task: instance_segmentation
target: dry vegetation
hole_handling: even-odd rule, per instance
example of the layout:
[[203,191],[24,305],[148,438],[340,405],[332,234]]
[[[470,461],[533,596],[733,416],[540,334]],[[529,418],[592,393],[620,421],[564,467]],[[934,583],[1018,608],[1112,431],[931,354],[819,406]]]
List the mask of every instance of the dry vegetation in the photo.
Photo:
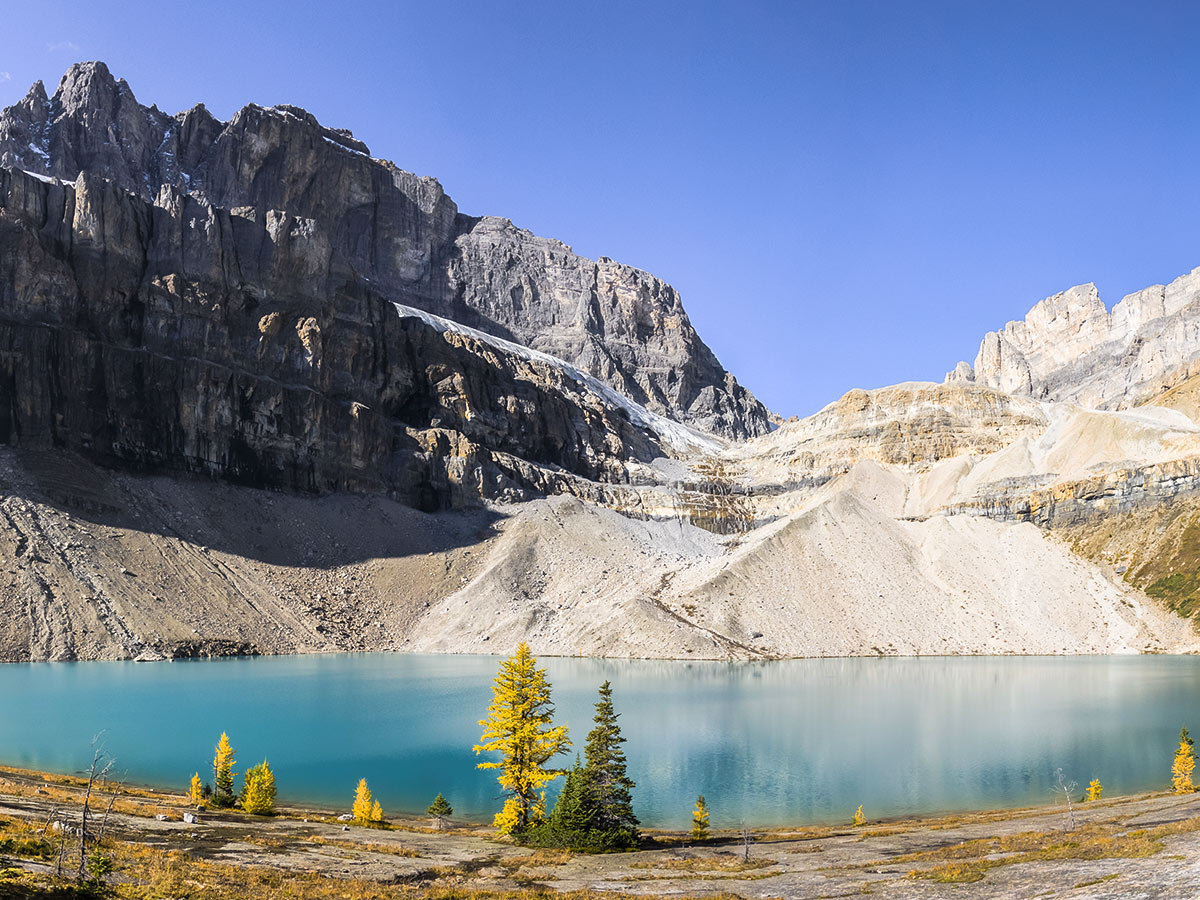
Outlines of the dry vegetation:
[[129,812],[118,815],[99,849],[115,864],[107,883],[96,890],[53,875],[57,858],[77,861],[77,838],[52,828],[52,820],[77,821],[80,781],[6,769],[0,795],[0,861],[0,899],[105,897],[144,900],[266,897],[293,900],[357,900],[397,896],[423,900],[605,900],[618,894],[589,890],[594,886],[651,895],[710,896],[717,886],[724,896],[849,896],[864,892],[906,897],[917,888],[930,899],[955,897],[963,884],[987,881],[992,892],[1032,883],[1061,891],[1103,884],[1118,878],[1121,891],[1168,886],[1153,896],[1195,899],[1170,889],[1200,848],[1200,795],[1156,795],[1102,800],[1079,809],[1080,827],[1062,831],[1059,811],[1047,808],[988,812],[878,823],[861,828],[834,826],[763,830],[752,835],[748,860],[740,833],[721,831],[705,842],[686,846],[684,833],[655,833],[641,852],[592,855],[556,850],[526,850],[467,826],[428,834],[421,819],[385,831],[344,827],[338,820],[299,810],[268,819],[212,812],[197,826],[153,819],[157,810],[181,811],[184,798],[131,787],[119,795]]
[[1200,816],[1147,829],[1124,830],[1116,823],[1087,825],[1073,831],[1029,832],[1000,837],[968,841],[935,850],[900,855],[887,861],[891,863],[919,863],[948,860],[932,867],[910,871],[910,877],[948,883],[981,881],[989,869],[1031,862],[1057,860],[1092,860],[1122,858],[1143,858],[1160,854],[1164,848],[1161,838],[1171,835],[1200,831]]
[[630,863],[631,868],[679,871],[694,873],[726,872],[739,873],[758,870],[775,866],[775,861],[770,859],[754,858],[747,859],[730,853],[722,853],[714,856],[698,856],[661,858],[651,861]]
[[1106,517],[1103,521],[1061,528],[1060,533],[1075,552],[1095,562],[1119,568],[1125,580],[1179,615],[1197,619],[1200,612],[1200,497],[1181,497],[1171,503]]

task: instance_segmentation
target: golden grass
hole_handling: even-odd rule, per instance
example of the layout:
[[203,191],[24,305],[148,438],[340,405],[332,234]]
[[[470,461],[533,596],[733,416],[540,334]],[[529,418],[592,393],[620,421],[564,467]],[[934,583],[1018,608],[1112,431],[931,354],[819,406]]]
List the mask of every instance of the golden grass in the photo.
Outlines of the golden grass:
[[[38,782],[3,780],[4,796],[35,800],[74,807],[81,806],[87,781],[60,776],[52,783],[48,781]],[[153,818],[159,814],[171,815],[176,819],[180,818],[178,807],[186,806],[184,795],[155,795],[145,791],[119,788],[112,809],[117,813],[144,818]],[[112,786],[97,785],[93,789],[91,808],[103,812],[107,807],[113,790]]]
[[30,823],[18,820],[5,818],[0,821],[0,854],[27,858],[47,860],[54,858],[57,852],[56,844],[50,838],[55,835],[50,831],[43,837],[41,827],[35,827]]
[[633,869],[653,869],[699,873],[712,872],[728,872],[737,873],[751,871],[776,866],[775,860],[752,858],[748,860],[732,854],[719,854],[714,856],[678,857],[661,858],[654,860],[634,862],[629,865]]
[[[288,900],[382,900],[399,897],[411,900],[618,900],[620,894],[584,890],[561,893],[548,889],[480,890],[451,884],[409,885],[389,885],[363,879],[350,879],[196,860],[178,851],[164,851],[137,845],[115,844],[112,851],[122,878],[129,880],[114,886],[115,896],[127,900],[155,900],[168,897],[181,900],[240,900],[259,897],[284,898]],[[435,877],[456,877],[462,874],[458,869],[435,868],[428,871]],[[731,895],[717,895],[724,900],[735,900]]]
[[[946,861],[926,869],[916,869],[908,873],[910,878],[927,879],[943,883],[968,883],[981,880],[989,869],[1003,866],[1053,860],[1094,860],[1116,858],[1146,858],[1160,853],[1164,847],[1162,839],[1168,835],[1200,831],[1200,816],[1147,829],[1123,831],[1115,824],[1091,824],[1070,832],[1029,832],[996,838],[972,840],[942,848],[897,856],[884,863],[900,863]],[[991,859],[996,854],[1007,854]]]
[[862,831],[858,838],[859,842],[874,838],[892,836],[909,833],[915,829],[912,827],[879,827],[871,829],[866,829]]
[[1107,875],[1075,884],[1072,889],[1079,889],[1104,883],[1114,880],[1120,877],[1120,873],[1112,873]]
[[409,858],[421,858],[421,854],[414,850],[395,844],[385,844],[374,842],[360,843],[348,840],[333,838],[329,838],[319,835],[306,835],[299,838],[306,843],[335,847],[340,849],[353,850],[391,855]]
[[495,864],[500,867],[507,869],[514,869],[529,866],[562,866],[571,860],[572,856],[570,850],[558,849],[539,849],[531,854],[522,856],[510,856],[497,860]]

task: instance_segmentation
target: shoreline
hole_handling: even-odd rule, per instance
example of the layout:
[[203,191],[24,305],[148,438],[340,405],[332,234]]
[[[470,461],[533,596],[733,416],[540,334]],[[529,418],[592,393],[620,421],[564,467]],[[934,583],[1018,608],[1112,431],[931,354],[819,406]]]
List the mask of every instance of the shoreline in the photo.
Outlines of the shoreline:
[[[884,897],[960,898],[967,883],[972,897],[1028,897],[1049,891],[1083,897],[1117,897],[1132,893],[1191,900],[1200,874],[1200,794],[1150,793],[1103,799],[1075,806],[1073,828],[1062,806],[1045,806],[869,821],[866,825],[806,826],[749,829],[715,828],[711,839],[693,845],[681,831],[648,829],[646,845],[636,851],[595,855],[531,849],[497,839],[491,827],[452,817],[447,828],[435,829],[430,817],[396,816],[385,830],[344,824],[314,807],[284,807],[276,817],[258,818],[236,811],[203,811],[197,823],[183,823],[184,795],[125,788],[117,800],[104,850],[116,861],[121,897],[182,896],[248,897],[266,895],[286,880],[290,896],[318,898],[393,896],[397,888],[429,897],[545,896],[549,893],[758,896],[812,898],[868,893]],[[3,766],[0,770],[0,853],[9,878],[28,885],[32,897],[56,883],[45,833],[66,845],[66,831],[51,830],[52,821],[78,821],[80,779]],[[18,835],[26,841],[27,856],[12,852]],[[213,888],[197,895],[196,882]]]
[[[624,662],[694,662],[740,664],[757,664],[825,660],[889,659],[893,660],[1009,658],[1020,659],[1061,659],[1115,657],[1119,658],[1200,656],[1200,650],[1132,650],[1099,652],[1024,653],[1020,652],[936,653],[878,653],[793,656],[717,656],[699,655],[677,656],[607,656],[534,652],[537,659],[574,660],[594,660]],[[0,659],[0,666],[37,665],[63,665],[99,663],[129,663],[146,664],[214,662],[369,655],[448,657],[472,656],[499,659],[511,654],[462,651],[405,650],[398,648],[372,649],[319,649],[284,652],[263,652],[181,656],[55,659]]]

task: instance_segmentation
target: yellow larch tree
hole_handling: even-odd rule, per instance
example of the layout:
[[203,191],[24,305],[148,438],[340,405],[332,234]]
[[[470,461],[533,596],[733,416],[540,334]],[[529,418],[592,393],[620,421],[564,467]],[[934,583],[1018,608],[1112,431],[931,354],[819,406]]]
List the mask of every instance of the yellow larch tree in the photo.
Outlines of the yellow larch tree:
[[370,815],[370,821],[374,824],[381,824],[383,821],[383,814],[380,802],[376,799],[372,804]]
[[860,803],[852,819],[852,826],[862,826],[866,825],[867,821],[863,811],[863,807]]
[[1189,736],[1187,728],[1183,727],[1180,733],[1180,741],[1174,757],[1172,768],[1172,785],[1175,793],[1188,793],[1194,791],[1192,777],[1195,766],[1195,759],[1193,741]]
[[358,784],[352,810],[352,814],[356,822],[366,825],[373,821],[372,817],[373,813],[372,795],[365,778],[361,778]]
[[275,811],[276,790],[275,777],[265,758],[261,765],[252,767],[246,771],[242,802],[243,811],[257,815],[273,815]]
[[192,777],[188,793],[188,803],[193,806],[198,806],[203,804],[203,785],[200,777],[197,771]]
[[503,809],[494,817],[494,824],[502,834],[521,834],[544,819],[545,803],[543,786],[563,774],[564,770],[547,768],[546,764],[554,757],[570,748],[567,727],[552,725],[554,709],[550,694],[551,687],[544,668],[540,668],[525,642],[521,642],[513,656],[502,661],[493,686],[493,700],[488,709],[488,718],[478,721],[484,730],[474,751],[477,755],[486,752],[499,753],[500,759],[479,763],[477,768],[501,770],[497,780],[506,797]]
[[1099,779],[1093,778],[1089,784],[1085,796],[1085,802],[1097,801],[1101,798],[1103,787]]
[[691,836],[693,841],[702,841],[708,838],[709,830],[709,813],[705,799],[702,794],[698,796],[696,805],[692,813],[692,821]]

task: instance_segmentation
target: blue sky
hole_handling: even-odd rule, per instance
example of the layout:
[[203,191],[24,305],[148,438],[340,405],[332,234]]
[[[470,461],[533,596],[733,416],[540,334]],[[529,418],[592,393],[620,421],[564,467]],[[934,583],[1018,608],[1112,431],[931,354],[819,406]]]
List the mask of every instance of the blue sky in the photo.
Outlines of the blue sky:
[[806,415],[852,388],[940,377],[961,358],[973,359],[983,333],[1022,315],[1039,298],[1093,280],[1110,306],[1126,293],[1200,267],[1200,5],[1180,3],[622,2],[223,2],[204,3],[201,13],[164,0],[15,1],[7,5],[0,51],[0,106],[17,101],[36,78],[52,88],[71,61],[102,58],[146,102],[173,113],[201,101],[224,119],[248,101],[303,105],[330,126],[352,128],[378,155],[440,180],[465,213],[501,215],[592,257],[606,255],[651,271],[678,287],[697,329],[729,369],[778,413]]

